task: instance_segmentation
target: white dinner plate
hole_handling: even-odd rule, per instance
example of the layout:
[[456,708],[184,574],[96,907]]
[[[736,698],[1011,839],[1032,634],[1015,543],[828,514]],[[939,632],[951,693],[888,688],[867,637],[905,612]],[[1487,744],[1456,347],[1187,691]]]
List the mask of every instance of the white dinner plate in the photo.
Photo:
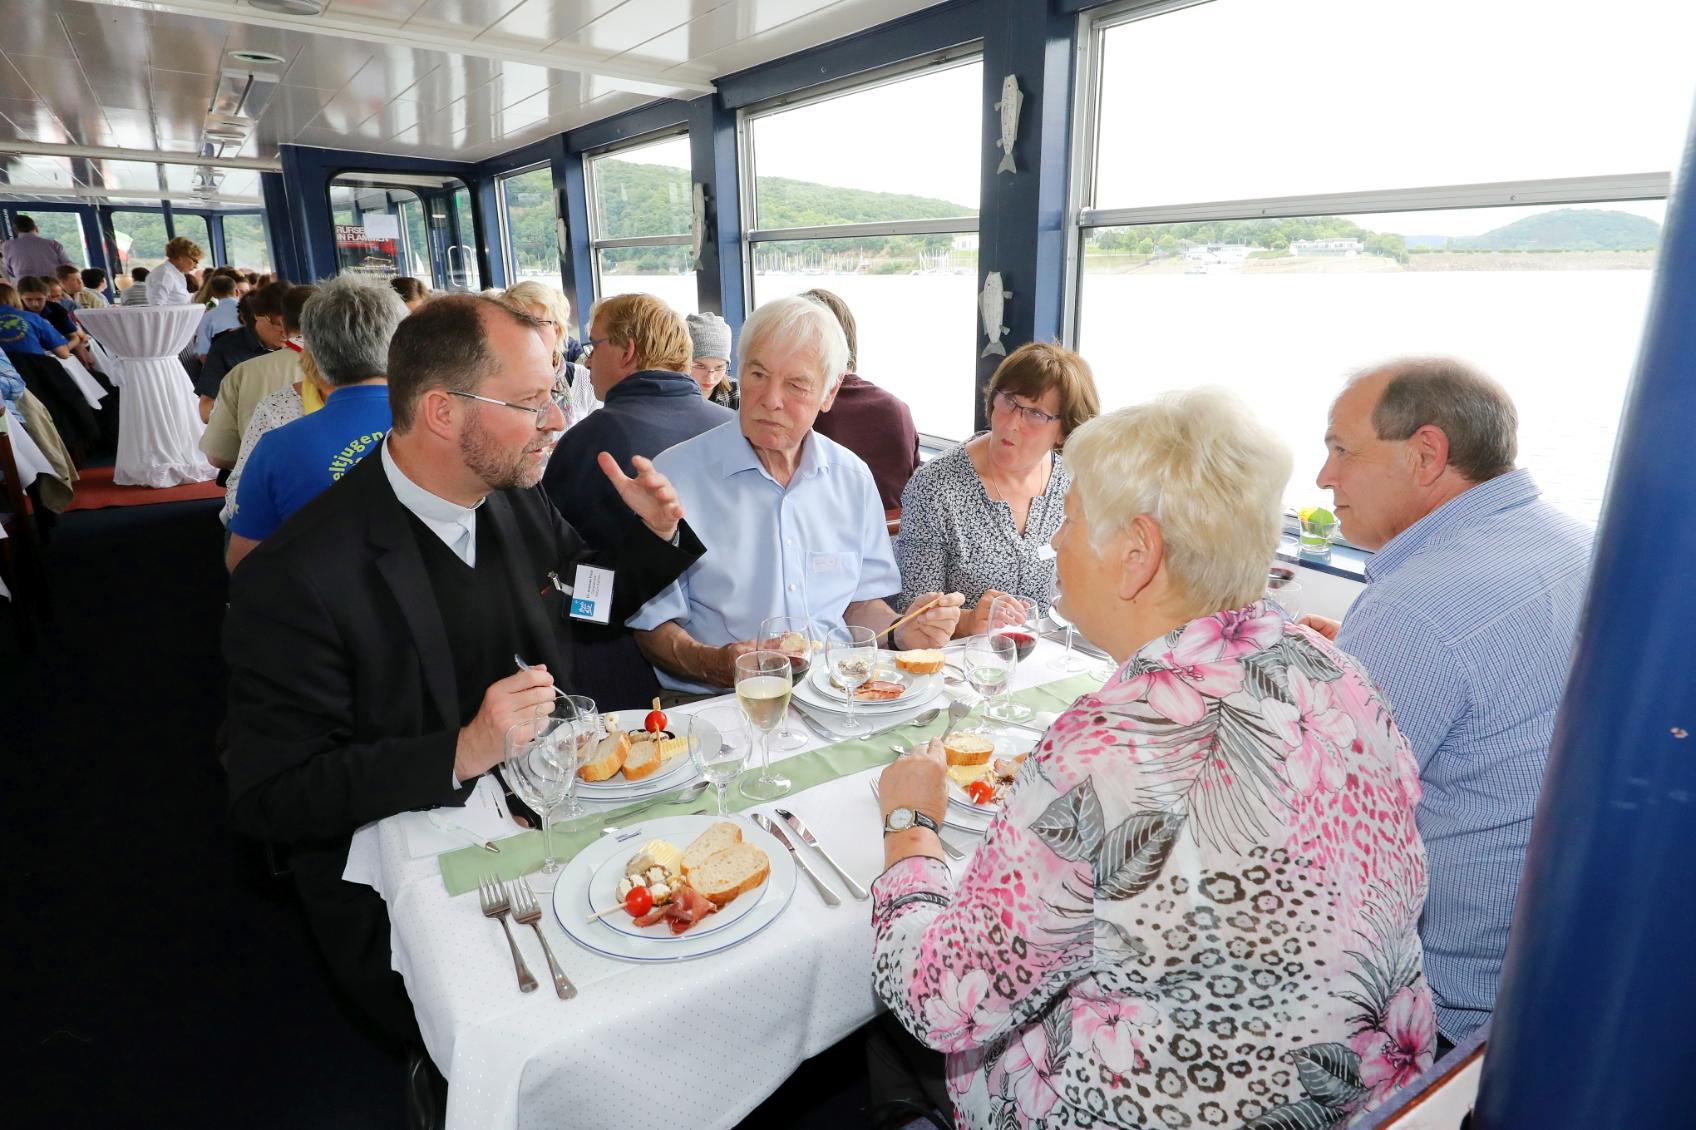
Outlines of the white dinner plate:
[[[970,816],[986,821],[1000,810],[1004,801],[997,801],[984,805],[973,802],[965,791],[952,777],[947,777],[947,785],[950,810],[958,809]],[[1022,752],[1028,752],[1035,745],[1011,740],[1006,735],[997,735],[992,738],[996,746],[990,760],[1016,756]]]
[[[856,709],[867,706],[893,707],[910,705],[930,690],[936,680],[935,676],[915,675],[900,670],[895,662],[895,652],[879,649],[871,678],[902,684],[904,689],[901,697],[885,700],[869,700],[855,698]],[[839,710],[846,707],[849,692],[833,683],[828,662],[813,663],[806,679],[824,700],[834,703]]]
[[[628,914],[617,911],[598,920],[617,932],[633,938],[650,939],[677,944],[727,928],[757,908],[764,888],[764,883],[759,887],[742,894],[682,934],[673,934],[665,920],[640,928]],[[620,904],[617,888],[630,858],[655,836],[626,842],[627,850],[604,861],[589,880],[584,916]],[[681,851],[688,847],[687,842],[670,841]]]
[[[693,780],[699,773],[687,753],[682,753],[664,762],[653,774],[635,781],[628,781],[621,772],[604,781],[592,782],[579,779],[576,784],[579,799],[629,801],[664,792]],[[640,731],[648,710],[622,710],[614,713],[622,730]]]
[[717,929],[705,930],[711,919],[677,937],[662,925],[657,927],[665,936],[642,936],[616,929],[605,920],[589,922],[591,882],[610,861],[617,860],[621,872],[624,861],[651,839],[662,838],[685,850],[695,837],[718,820],[717,816],[679,816],[652,820],[615,836],[604,837],[577,855],[560,871],[552,896],[554,914],[567,936],[586,949],[618,960],[651,963],[689,960],[724,951],[758,934],[781,914],[793,897],[797,873],[792,856],[774,837],[741,817],[726,817],[742,829],[744,839],[766,851],[771,870],[764,885],[733,900],[727,909],[746,899],[751,901],[738,917]]

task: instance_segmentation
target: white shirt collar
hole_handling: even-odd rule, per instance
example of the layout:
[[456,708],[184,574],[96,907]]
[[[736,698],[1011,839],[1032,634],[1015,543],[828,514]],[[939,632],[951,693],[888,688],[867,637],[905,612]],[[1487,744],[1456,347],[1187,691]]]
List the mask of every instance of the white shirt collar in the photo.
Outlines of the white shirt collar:
[[480,499],[476,506],[468,508],[441,497],[415,483],[398,467],[389,450],[390,442],[386,437],[382,445],[380,456],[385,473],[398,501],[469,565],[475,567],[476,551],[476,510],[484,501]]

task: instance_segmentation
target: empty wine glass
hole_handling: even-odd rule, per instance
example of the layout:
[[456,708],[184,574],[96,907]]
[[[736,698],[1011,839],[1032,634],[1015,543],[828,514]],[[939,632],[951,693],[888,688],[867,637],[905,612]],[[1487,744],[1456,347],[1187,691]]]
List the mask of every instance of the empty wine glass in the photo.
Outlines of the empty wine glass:
[[741,782],[741,791],[751,799],[770,800],[787,794],[792,786],[788,779],[771,771],[769,737],[786,713],[792,690],[790,663],[784,653],[773,651],[755,651],[737,657],[735,664],[735,690],[738,701],[751,726],[761,734],[761,772],[757,777]]
[[[1036,631],[1031,622],[1031,609],[1022,599],[1012,596],[1001,596],[994,599],[990,609],[988,635],[1010,639],[1015,645],[1015,668],[1035,649]],[[1025,722],[1035,713],[1030,707],[1013,701],[1010,696],[1012,671],[999,702],[985,711],[992,717],[1007,722]]]
[[851,624],[830,630],[826,642],[826,655],[828,670],[833,681],[847,693],[846,721],[835,728],[844,735],[857,736],[869,733],[870,725],[855,716],[854,708],[858,689],[870,679],[877,661],[876,634],[869,628]]
[[560,871],[561,863],[554,855],[551,834],[554,810],[570,791],[577,767],[574,751],[578,722],[573,711],[571,718],[550,714],[522,720],[510,726],[505,735],[503,776],[508,785],[541,818],[544,843],[543,874],[552,875]]
[[1304,609],[1302,601],[1302,585],[1293,578],[1293,571],[1280,572],[1274,571],[1269,573],[1265,594],[1266,600],[1273,610],[1282,613],[1285,619],[1293,621],[1299,619]]
[[747,719],[738,707],[725,703],[703,707],[691,714],[677,719],[673,723],[682,727],[679,735],[686,739],[692,760],[703,776],[714,786],[718,817],[726,816],[724,799],[726,786],[741,773],[751,749],[752,739]]
[[1049,618],[1065,629],[1064,652],[1050,661],[1050,665],[1070,673],[1083,672],[1091,666],[1089,659],[1077,653],[1074,648],[1074,625],[1062,608],[1063,596],[1060,584],[1058,567],[1055,567],[1050,589]]
[[[604,736],[596,703],[584,695],[557,695],[551,709],[551,716],[571,719],[574,725],[570,743],[562,742],[561,757],[570,760],[573,772],[571,788],[568,789],[560,815],[567,819],[578,817],[586,812],[576,792],[577,770],[592,760],[594,751]],[[547,708],[538,708],[541,713],[548,714]]]
[[982,696],[985,716],[996,717],[989,707],[990,700],[1008,688],[1017,663],[1016,641],[1005,635],[983,635],[970,637],[966,642],[963,657],[963,665],[968,683]]
[[[810,622],[805,617],[773,616],[762,621],[756,643],[760,649],[783,653],[789,660],[793,682],[797,682],[807,676],[814,652],[814,644]],[[798,749],[807,743],[806,735],[790,726],[787,711],[778,729],[768,736],[767,741],[775,743],[779,749],[787,751]]]

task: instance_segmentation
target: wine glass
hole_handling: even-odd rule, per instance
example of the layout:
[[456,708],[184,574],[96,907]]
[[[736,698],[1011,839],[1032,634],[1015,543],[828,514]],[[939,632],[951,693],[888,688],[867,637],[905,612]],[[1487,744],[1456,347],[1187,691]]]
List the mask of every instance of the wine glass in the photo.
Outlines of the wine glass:
[[826,643],[826,658],[831,679],[847,693],[847,720],[837,727],[838,732],[850,736],[864,735],[870,731],[870,725],[855,717],[854,708],[858,689],[870,679],[877,660],[876,635],[870,628],[852,624],[830,630]]
[[576,771],[592,760],[594,751],[604,736],[596,703],[586,696],[558,694],[551,710],[552,716],[571,718],[575,724],[569,748],[561,750],[561,756],[571,763],[573,771],[573,783],[565,798],[565,806],[559,815],[567,819],[578,817],[586,812],[576,792]]
[[738,707],[722,703],[704,707],[675,721],[682,729],[679,736],[685,737],[692,759],[704,778],[714,786],[719,818],[726,816],[724,800],[726,785],[741,773],[751,749],[752,739],[746,717]]
[[1269,573],[1265,593],[1266,601],[1274,610],[1282,613],[1285,619],[1292,621],[1298,620],[1304,609],[1301,597],[1303,586],[1290,575],[1274,571]]
[[569,793],[577,772],[577,761],[574,753],[578,720],[573,712],[571,718],[549,713],[515,722],[507,731],[505,737],[503,776],[509,786],[541,818],[544,842],[543,874],[552,875],[560,870],[562,862],[554,857],[551,835],[554,809]]
[[[1035,648],[1036,633],[1031,621],[1031,608],[1022,599],[1012,596],[999,596],[992,600],[988,622],[988,634],[1012,640],[1015,646],[1015,667],[1024,661]],[[1028,721],[1035,712],[1026,705],[1012,701],[1010,697],[1011,671],[1000,702],[986,711],[992,717],[1002,721],[1015,723]]]
[[1071,674],[1087,670],[1091,665],[1089,660],[1074,650],[1074,625],[1062,609],[1063,594],[1061,590],[1058,567],[1056,562],[1050,587],[1049,618],[1065,630],[1064,652],[1050,661],[1050,665]]
[[761,735],[761,772],[757,777],[741,782],[741,791],[751,799],[770,800],[787,794],[792,786],[788,779],[772,772],[770,762],[770,735],[785,715],[792,691],[792,678],[789,660],[783,653],[774,651],[755,651],[737,657],[735,664],[735,689],[738,701],[749,722]]
[[992,698],[1008,689],[1017,663],[1017,646],[1015,641],[1006,635],[981,635],[968,638],[964,648],[963,665],[968,683],[983,698],[985,716],[996,717],[988,704]]
[[[780,652],[788,658],[793,681],[800,681],[809,671],[814,649],[810,623],[805,617],[773,616],[762,621],[756,643],[761,649]],[[807,743],[806,735],[790,727],[786,712],[779,728],[767,738],[768,742],[775,742],[779,749],[787,751],[796,750]]]

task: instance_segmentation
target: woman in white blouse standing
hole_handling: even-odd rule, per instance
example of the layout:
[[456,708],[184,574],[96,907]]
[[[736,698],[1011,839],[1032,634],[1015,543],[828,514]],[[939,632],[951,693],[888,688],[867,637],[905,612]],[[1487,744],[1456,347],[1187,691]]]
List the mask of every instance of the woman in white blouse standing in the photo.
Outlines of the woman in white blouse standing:
[[177,236],[166,245],[166,259],[148,275],[145,285],[148,305],[181,305],[190,302],[191,295],[186,276],[192,271],[204,256],[202,249],[188,237]]
[[1089,365],[1080,355],[1050,343],[1030,343],[1012,352],[995,371],[986,394],[990,430],[919,466],[902,493],[901,527],[895,547],[903,581],[903,605],[924,592],[958,591],[965,595],[967,607],[954,634],[958,637],[984,633],[993,598],[1010,594],[1046,613],[1054,563],[1040,554],[1063,520],[1063,500],[1071,483],[1058,450],[1073,431],[1099,413],[1099,400]]

